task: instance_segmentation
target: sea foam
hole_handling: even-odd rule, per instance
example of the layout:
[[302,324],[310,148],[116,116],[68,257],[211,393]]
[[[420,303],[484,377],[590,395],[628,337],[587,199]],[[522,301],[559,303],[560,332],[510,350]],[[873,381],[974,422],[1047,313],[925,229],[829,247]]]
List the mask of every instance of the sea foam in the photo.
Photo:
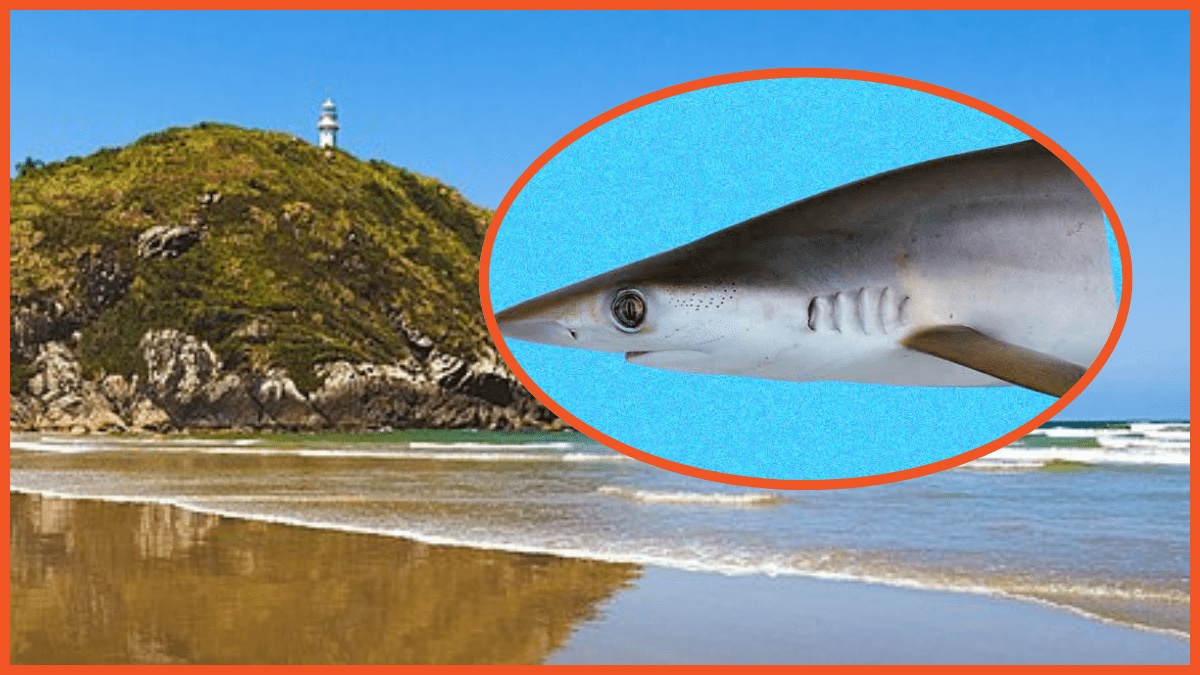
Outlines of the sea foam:
[[714,505],[743,507],[752,506],[767,506],[781,503],[783,499],[780,495],[773,493],[742,493],[736,494],[709,492],[659,491],[636,489],[614,486],[603,486],[597,489],[598,493],[610,495],[645,503]]

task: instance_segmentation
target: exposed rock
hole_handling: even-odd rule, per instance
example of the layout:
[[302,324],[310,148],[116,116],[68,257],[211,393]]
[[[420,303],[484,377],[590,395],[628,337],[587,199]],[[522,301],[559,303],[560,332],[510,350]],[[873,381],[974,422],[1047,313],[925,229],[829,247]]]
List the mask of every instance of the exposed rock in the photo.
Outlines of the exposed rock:
[[222,197],[221,193],[219,191],[211,190],[205,192],[198,196],[197,201],[203,206],[215,205],[219,203]]
[[148,369],[147,381],[154,395],[160,399],[173,403],[177,406],[186,406],[199,396],[204,385],[213,379],[221,367],[218,357],[208,344],[173,329],[147,331],[140,340],[139,346]]
[[261,407],[248,391],[245,380],[239,374],[223,372],[220,360],[207,343],[173,329],[146,331],[139,343],[147,368],[148,395],[154,403],[163,409],[176,427],[244,428],[261,426]]
[[81,254],[75,263],[78,273],[72,285],[70,298],[65,302],[54,297],[10,297],[10,359],[27,363],[35,359],[41,345],[53,341],[78,343],[80,330],[103,311],[124,297],[132,281],[132,275],[124,269],[111,250]]
[[[535,399],[522,389],[514,377],[504,378],[492,364],[469,364],[459,359],[436,354],[427,364],[412,362],[383,366],[367,363],[353,364],[342,361],[323,365],[318,369],[324,384],[309,398],[331,426],[343,428],[469,428],[492,429],[542,428],[555,424],[556,418]],[[503,403],[479,396],[481,382],[491,382],[493,398],[508,401]]]
[[139,398],[130,412],[130,426],[138,429],[152,431],[166,431],[172,427],[172,420],[168,414],[149,400],[145,398]]
[[411,361],[385,365],[339,361],[317,367],[323,384],[308,397],[283,370],[275,369],[249,377],[224,371],[216,354],[206,342],[170,329],[147,332],[140,343],[148,371],[148,394],[177,427],[259,427],[297,429],[346,428],[518,428],[545,425],[553,420],[524,390],[493,361],[471,363],[434,352],[427,362]]
[[[120,430],[126,428],[124,421],[112,409],[107,400],[98,390],[94,383],[83,379],[80,365],[74,354],[61,342],[50,342],[41,346],[34,364],[34,374],[26,385],[30,398],[23,402],[16,412],[35,428],[77,431],[99,431]],[[14,415],[10,414],[10,422],[14,421]]]
[[427,360],[434,350],[434,343],[432,339],[405,325],[402,311],[397,307],[388,307],[389,318],[395,327],[405,338],[409,348],[418,360]]
[[34,428],[36,420],[36,412],[32,407],[32,402],[28,397],[22,396],[15,396],[10,393],[10,427],[17,429],[25,429]]
[[511,429],[524,428],[565,428],[492,358],[473,362],[440,354],[430,346],[427,360],[414,359],[385,365],[339,361],[318,365],[317,372],[322,384],[307,396],[283,370],[274,368],[262,373],[226,371],[210,344],[174,329],[148,330],[138,343],[148,373],[144,383],[137,376],[103,375],[94,382],[84,378],[76,354],[62,342],[52,341],[40,346],[25,393],[11,398],[11,422],[15,428],[53,429],[77,432],[135,429],[157,431],[192,428],[290,429],[449,428]]
[[256,317],[247,324],[239,328],[233,333],[233,337],[241,337],[246,338],[252,342],[262,342],[269,338],[273,330],[269,322]]
[[367,363],[353,364],[343,361],[320,365],[317,373],[323,377],[323,384],[310,398],[314,406],[334,426],[340,428],[366,428],[422,426],[413,422],[420,416],[413,410],[419,403],[437,393],[435,388],[418,372],[395,365],[381,366]]
[[103,310],[113,305],[125,295],[132,281],[132,275],[119,261],[117,256],[112,249],[105,249],[98,252],[89,252],[82,255],[77,262],[79,273],[76,282],[80,288],[77,296],[81,301],[80,313],[83,324],[94,318]]
[[75,426],[82,426],[86,431],[93,432],[120,431],[126,430],[127,426],[123,419],[111,408],[107,399],[96,390],[96,384],[85,381],[81,398],[81,409]]
[[435,374],[436,381],[442,388],[458,393],[485,400],[495,405],[504,406],[512,404],[523,390],[519,382],[494,361],[479,361],[472,364],[457,358],[440,355],[433,359],[430,366]]
[[[143,259],[164,258],[175,258],[180,256],[201,240],[201,231],[196,227],[189,225],[168,226],[162,225],[152,227],[144,231],[138,236],[137,245],[138,256]],[[197,225],[202,224],[202,220],[198,220]]]
[[82,381],[80,365],[68,348],[60,342],[53,341],[41,345],[34,363],[35,372],[27,384],[29,392],[35,397],[43,401],[79,395]]
[[59,300],[39,298],[28,298],[23,300],[13,300],[10,312],[10,358],[31,361],[35,358],[41,345],[51,341],[66,341],[83,323],[82,317]]
[[277,425],[289,428],[320,428],[324,426],[324,420],[285,373],[274,368],[260,379],[253,391],[253,397],[261,407],[264,414]]
[[201,403],[192,405],[188,410],[189,416],[179,418],[176,423],[180,426],[220,428],[257,428],[264,425],[261,407],[251,395],[244,377],[233,373],[226,373],[208,382],[203,389]]
[[98,393],[105,398],[113,410],[123,419],[129,419],[135,402],[138,385],[138,377],[135,373],[128,382],[123,375],[106,375],[97,384]]

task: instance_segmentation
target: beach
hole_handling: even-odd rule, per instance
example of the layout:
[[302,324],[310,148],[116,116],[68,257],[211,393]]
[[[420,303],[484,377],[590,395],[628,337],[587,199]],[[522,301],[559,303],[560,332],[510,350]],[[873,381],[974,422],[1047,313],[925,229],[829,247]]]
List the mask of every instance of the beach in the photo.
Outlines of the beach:
[[564,647],[550,656],[546,663],[841,664],[1081,664],[1188,663],[1188,641],[1093,621],[1038,604],[973,595],[903,589],[877,585],[785,577],[728,576],[653,568],[645,570],[636,587],[614,599],[599,619],[583,624]]
[[791,577],[733,576],[558,557],[429,545],[383,536],[326,531],[201,514],[159,504],[125,504],[13,494],[10,498],[12,534],[12,660],[17,663],[1187,663],[1189,646],[1186,640],[1089,620],[1055,608],[1003,599]]
[[634,566],[543,556],[426,545],[395,538],[325,531],[198,514],[163,505],[56,499],[14,494],[10,496],[12,534],[12,663],[528,663],[540,661],[564,642],[575,624],[590,617],[599,603],[638,576]]
[[980,461],[919,479],[855,490],[788,492],[710,483],[655,469],[572,433],[392,432],[378,434],[122,437],[19,434],[10,438],[11,651],[16,663],[1184,663],[1189,655],[1190,612],[1189,432],[1187,422],[1096,424],[1046,428]]

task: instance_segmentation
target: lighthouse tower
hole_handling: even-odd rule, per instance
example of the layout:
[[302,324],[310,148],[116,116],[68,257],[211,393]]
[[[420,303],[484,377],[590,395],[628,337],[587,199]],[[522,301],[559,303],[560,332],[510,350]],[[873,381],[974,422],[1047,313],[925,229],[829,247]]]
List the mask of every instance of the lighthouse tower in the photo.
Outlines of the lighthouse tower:
[[331,148],[336,147],[336,137],[339,126],[337,119],[336,106],[328,97],[321,107],[322,110],[318,125],[319,135],[319,140],[318,147],[323,148]]

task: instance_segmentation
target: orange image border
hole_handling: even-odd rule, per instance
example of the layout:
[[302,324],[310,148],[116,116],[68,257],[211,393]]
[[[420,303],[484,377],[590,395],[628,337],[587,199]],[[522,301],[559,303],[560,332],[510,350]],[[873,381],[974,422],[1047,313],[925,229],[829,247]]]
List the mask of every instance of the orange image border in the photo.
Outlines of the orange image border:
[[[479,279],[482,310],[490,333],[506,363],[532,394],[568,424],[599,443],[630,457],[672,472],[726,484],[761,488],[820,490],[871,486],[915,478],[955,467],[984,456],[1020,439],[1053,417],[1082,392],[1108,360],[1125,326],[1132,294],[1130,249],[1119,219],[1110,201],[1092,176],[1066,151],[1031,125],[989,104],[952,90],[913,79],[867,71],[825,68],[777,68],[736,72],[693,80],[649,93],[611,109],[582,124],[545,151],[521,175],[505,195],[490,224],[481,254]],[[891,85],[931,94],[974,108],[1021,131],[1053,152],[1079,176],[1091,191],[1109,219],[1117,241],[1122,269],[1122,293],[1115,323],[1102,350],[1085,374],[1067,393],[1034,418],[1011,432],[973,450],[936,462],[899,471],[860,477],[832,479],[769,479],[712,471],[660,458],[618,441],[582,421],[558,404],[535,383],[521,367],[505,343],[496,321],[489,290],[489,269],[494,241],[502,221],[516,197],[537,172],[568,146],[591,131],[628,112],[679,94],[726,84],[779,78],[816,78],[854,80]]]

